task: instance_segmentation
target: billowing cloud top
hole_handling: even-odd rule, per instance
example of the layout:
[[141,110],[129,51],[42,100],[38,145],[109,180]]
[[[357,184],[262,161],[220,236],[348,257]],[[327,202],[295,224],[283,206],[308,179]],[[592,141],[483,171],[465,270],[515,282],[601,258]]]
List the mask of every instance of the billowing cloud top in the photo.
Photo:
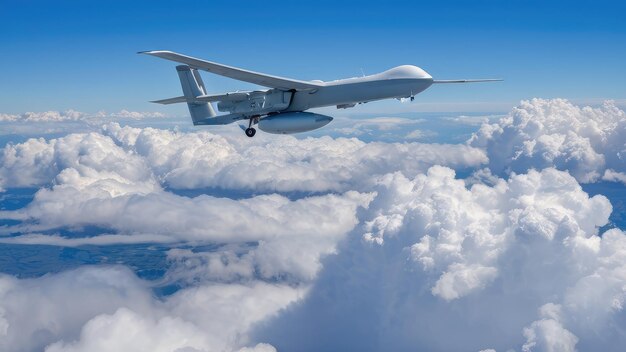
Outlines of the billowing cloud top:
[[487,162],[487,157],[481,149],[460,145],[405,143],[365,143],[355,139],[322,137],[301,140],[288,136],[265,136],[251,141],[225,137],[206,132],[181,133],[151,128],[120,127],[116,122],[102,126],[102,131],[83,134],[74,134],[53,140],[32,139],[20,144],[6,146],[2,151],[0,171],[0,187],[21,187],[40,186],[66,168],[83,169],[106,172],[114,170],[122,177],[131,180],[143,180],[152,176],[172,188],[179,189],[209,188],[244,189],[265,192],[312,192],[343,191],[370,182],[372,175],[393,171],[400,171],[410,174],[426,170],[429,166],[439,164],[459,168],[475,167]]
[[534,99],[530,101],[524,101],[509,114],[496,123],[483,125],[480,129],[469,141],[469,145],[486,149],[490,160],[489,167],[495,173],[510,172],[522,173],[532,168],[541,168],[553,166],[568,171],[581,182],[594,182],[607,173],[606,178],[615,180],[614,173],[626,173],[626,141],[623,137],[626,133],[626,113],[609,100],[597,108],[576,106],[564,99],[556,99],[550,100]]

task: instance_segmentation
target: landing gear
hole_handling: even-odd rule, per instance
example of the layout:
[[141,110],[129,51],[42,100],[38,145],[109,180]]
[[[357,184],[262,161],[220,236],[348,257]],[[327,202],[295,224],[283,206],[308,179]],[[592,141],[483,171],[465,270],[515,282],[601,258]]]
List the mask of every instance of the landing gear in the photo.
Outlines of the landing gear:
[[251,127],[250,127],[245,130],[245,134],[249,137],[253,137],[256,133],[256,129]]
[[245,134],[249,137],[253,137],[256,133],[256,129],[252,127],[253,124],[258,123],[259,119],[259,117],[258,116],[254,116],[249,119],[249,125],[247,129],[245,129]]
[[414,101],[415,97],[416,96],[410,96],[410,100],[411,102]]

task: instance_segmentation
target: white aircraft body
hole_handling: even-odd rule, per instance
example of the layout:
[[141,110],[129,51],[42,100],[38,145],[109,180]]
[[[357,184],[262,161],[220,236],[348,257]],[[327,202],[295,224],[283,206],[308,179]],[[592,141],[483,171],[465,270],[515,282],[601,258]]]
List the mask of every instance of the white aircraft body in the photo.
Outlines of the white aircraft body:
[[[286,134],[305,132],[320,128],[332,121],[333,117],[305,111],[312,108],[335,106],[339,109],[351,107],[372,101],[394,98],[398,99],[409,98],[413,100],[415,95],[429,88],[432,84],[447,83],[464,83],[494,81],[501,79],[457,80],[434,80],[427,72],[416,66],[404,65],[373,75],[324,82],[319,80],[305,81],[264,74],[207,61],[168,51],[147,51],[139,52],[184,64],[176,67],[183,91],[183,96],[155,101],[161,104],[187,103],[194,125],[222,125],[242,120],[248,120],[248,126],[245,130],[247,137],[253,137],[256,132],[254,124],[267,133]],[[238,80],[253,83],[270,89],[265,90],[241,91],[219,94],[208,94],[197,69]],[[223,115],[217,115],[212,105],[216,101],[218,111],[228,113]]]

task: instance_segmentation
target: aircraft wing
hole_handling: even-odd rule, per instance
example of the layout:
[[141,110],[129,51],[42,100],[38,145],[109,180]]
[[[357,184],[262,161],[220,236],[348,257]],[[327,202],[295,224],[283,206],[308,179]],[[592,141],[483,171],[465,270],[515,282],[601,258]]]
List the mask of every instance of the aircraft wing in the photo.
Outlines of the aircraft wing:
[[190,99],[188,99],[184,96],[177,97],[151,101],[153,103],[163,104],[166,105],[178,103],[202,103],[222,101],[241,101],[246,100],[251,92],[234,92],[230,93],[227,93],[211,95],[200,95]]
[[139,53],[153,56],[185,64],[193,68],[204,70],[216,74],[238,80],[256,84],[267,87],[288,90],[294,89],[299,90],[307,90],[319,88],[322,84],[318,83],[274,76],[242,69],[199,59],[169,51],[145,51]]
[[218,115],[214,117],[210,117],[199,121],[194,121],[194,125],[225,125],[237,121],[244,119],[247,119],[247,117],[241,114],[228,114],[226,115]]
[[180,96],[178,97],[170,98],[152,101],[150,102],[155,103],[166,105],[178,103],[182,103],[187,102],[186,97],[184,96]]
[[461,79],[457,80],[434,80],[433,83],[471,83],[484,82],[488,82],[503,81],[503,79]]

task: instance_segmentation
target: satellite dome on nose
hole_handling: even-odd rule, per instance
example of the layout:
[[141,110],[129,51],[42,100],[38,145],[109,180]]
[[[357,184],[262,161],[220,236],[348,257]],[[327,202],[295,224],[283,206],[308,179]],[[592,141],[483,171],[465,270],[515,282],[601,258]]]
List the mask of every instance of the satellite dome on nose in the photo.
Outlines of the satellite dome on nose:
[[416,66],[410,65],[401,65],[403,66],[398,66],[388,70],[381,73],[381,76],[384,76],[389,79],[413,78],[432,79],[432,77],[427,72],[420,68]]

